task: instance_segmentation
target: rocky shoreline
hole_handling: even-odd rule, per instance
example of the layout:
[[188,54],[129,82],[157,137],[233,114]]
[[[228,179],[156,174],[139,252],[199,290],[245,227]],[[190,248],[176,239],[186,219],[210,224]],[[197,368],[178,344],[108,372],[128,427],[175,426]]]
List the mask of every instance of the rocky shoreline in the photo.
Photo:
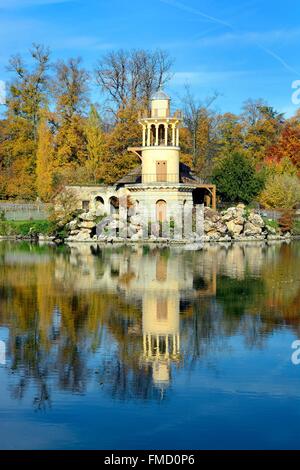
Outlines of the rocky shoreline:
[[[95,212],[89,212],[81,214],[66,226],[69,231],[69,235],[65,242],[144,242],[168,242],[181,244],[195,242],[220,242],[267,241],[288,240],[294,238],[290,232],[283,233],[272,225],[272,221],[265,221],[257,211],[247,209],[244,204],[238,204],[237,206],[231,207],[224,211],[220,212],[215,211],[209,208],[204,208],[204,231],[202,236],[192,233],[188,239],[179,240],[172,238],[163,238],[158,235],[158,227],[154,228],[151,236],[147,239],[143,238],[143,232],[141,220],[138,213],[133,210],[129,213],[128,219],[124,221],[120,218],[119,214],[115,214],[105,217],[99,222],[97,222],[99,215]],[[116,229],[119,229],[119,235],[115,236]],[[121,232],[126,229],[124,237]]]
[[[287,241],[300,238],[297,236],[293,236],[290,232],[282,233],[279,228],[275,227],[271,220],[263,219],[257,211],[247,209],[243,203],[220,212],[215,211],[209,208],[204,208],[204,229],[203,236],[192,233],[188,239],[161,238],[155,231],[148,239],[143,238],[142,224],[138,214],[132,210],[127,220],[127,226],[120,218],[119,213],[104,217],[92,211],[80,214],[65,226],[69,236],[63,240],[54,236],[36,235],[32,237],[24,237],[18,236],[8,237],[2,236],[0,239],[21,240],[35,241],[60,244],[64,242],[71,243],[81,242],[96,243],[160,243],[181,244],[253,242]],[[126,227],[125,236],[121,236]],[[120,231],[116,237],[116,229]]]

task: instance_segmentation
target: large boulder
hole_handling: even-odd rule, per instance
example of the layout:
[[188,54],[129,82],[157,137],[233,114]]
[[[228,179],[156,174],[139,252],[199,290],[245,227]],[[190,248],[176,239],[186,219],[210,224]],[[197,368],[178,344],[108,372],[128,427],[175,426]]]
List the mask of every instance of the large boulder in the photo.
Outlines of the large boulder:
[[204,223],[204,231],[205,233],[209,233],[210,231],[215,230],[215,225],[213,221],[209,220],[205,220]]
[[240,214],[237,214],[237,217],[233,219],[233,222],[237,225],[241,225],[243,226],[245,222],[245,218]]
[[220,214],[216,211],[212,210],[211,208],[205,207],[204,210],[204,217],[205,221],[208,221],[214,223],[219,222],[221,218]]
[[249,222],[258,227],[264,228],[263,227],[265,226],[265,222],[264,221],[260,215],[254,212],[251,212],[248,219]]
[[262,231],[262,228],[259,226],[255,225],[252,223],[248,221],[249,222],[246,222],[244,229],[244,235],[247,236],[252,236],[261,235]]
[[76,230],[78,226],[78,222],[79,223],[77,219],[75,219],[73,220],[66,225],[66,228],[72,231],[72,230]]
[[86,212],[88,213],[84,213],[80,214],[79,219],[82,221],[95,221],[96,217],[95,213],[93,212]]
[[243,230],[243,225],[237,224],[232,220],[228,222],[226,222],[226,225],[228,230],[233,236],[240,235]]
[[217,230],[215,230],[210,232],[206,235],[208,236],[210,240],[217,240],[219,239],[221,235],[220,234]]
[[228,209],[222,213],[222,219],[224,222],[228,222],[236,218],[237,214],[236,208],[233,207]]
[[96,226],[95,222],[91,221],[83,221],[79,223],[79,228],[84,229],[90,229],[90,230],[94,228]]
[[228,222],[235,219],[244,219],[245,206],[243,204],[239,204],[235,207],[231,207],[226,210],[222,212],[222,219],[224,222]]
[[78,234],[74,236],[70,236],[67,240],[68,241],[74,241],[78,242],[87,241],[91,240],[91,235],[90,230],[82,229]]
[[227,228],[226,224],[222,223],[222,221],[220,221],[215,224],[215,229],[221,234],[225,234],[227,232]]

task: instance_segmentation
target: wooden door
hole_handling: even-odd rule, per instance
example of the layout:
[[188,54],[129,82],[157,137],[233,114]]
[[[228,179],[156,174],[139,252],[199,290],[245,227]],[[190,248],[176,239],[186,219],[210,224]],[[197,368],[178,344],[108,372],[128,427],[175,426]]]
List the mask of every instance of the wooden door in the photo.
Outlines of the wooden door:
[[167,161],[157,161],[156,164],[156,178],[157,182],[166,182],[167,180]]

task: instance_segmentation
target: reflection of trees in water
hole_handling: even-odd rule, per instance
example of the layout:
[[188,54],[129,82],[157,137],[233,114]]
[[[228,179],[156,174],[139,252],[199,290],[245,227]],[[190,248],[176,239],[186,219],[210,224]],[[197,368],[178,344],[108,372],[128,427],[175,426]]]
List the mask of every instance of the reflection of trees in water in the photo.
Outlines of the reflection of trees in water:
[[128,361],[124,360],[120,360],[120,356],[117,354],[108,360],[104,358],[99,367],[99,383],[104,385],[104,390],[112,397],[119,400],[123,400],[127,401],[132,399],[151,400],[161,400],[160,390],[154,387],[153,388],[152,372],[150,367],[139,367],[139,363],[132,360]]
[[218,278],[217,287],[216,299],[219,304],[222,305],[224,314],[230,317],[228,318],[240,317],[251,308],[251,306],[259,304],[260,300],[265,294],[264,280],[260,278],[254,278],[247,274],[246,273],[244,279],[236,279],[223,276]]
[[38,324],[38,315],[35,314],[31,321],[27,334],[18,335],[13,338],[11,373],[15,375],[15,379],[11,391],[13,398],[22,399],[32,379],[35,384],[35,395],[33,401],[33,405],[36,410],[44,410],[47,406],[51,406],[51,403],[47,379],[49,368],[49,358],[46,352],[41,346]]
[[[34,382],[33,406],[39,410],[51,405],[51,388],[82,394],[90,381],[97,380],[113,398],[125,400],[138,397],[144,400],[159,399],[159,390],[153,386],[151,366],[141,363],[142,347],[142,327],[141,300],[130,296],[131,283],[137,276],[135,263],[146,263],[151,257],[160,256],[160,251],[147,247],[138,252],[131,248],[85,249],[84,254],[50,248],[39,248],[22,244],[5,250],[1,244],[0,253],[4,261],[0,266],[0,325],[8,325],[10,330],[11,394],[21,400]],[[166,248],[162,253],[167,264],[173,256],[178,256],[186,279],[191,279],[189,295],[182,289],[180,304],[180,330],[182,354],[185,366],[191,367],[214,351],[223,351],[226,346],[227,338],[237,334],[242,335],[248,347],[262,347],[265,338],[283,325],[288,325],[299,333],[300,276],[299,271],[299,244],[255,248],[255,260],[245,248],[208,248],[202,252],[175,252]],[[101,348],[102,353],[96,371],[89,366],[90,357]],[[108,289],[97,283],[105,277],[106,273],[114,274],[108,278]],[[215,276],[216,292],[209,287]],[[116,283],[110,285],[110,278]]]

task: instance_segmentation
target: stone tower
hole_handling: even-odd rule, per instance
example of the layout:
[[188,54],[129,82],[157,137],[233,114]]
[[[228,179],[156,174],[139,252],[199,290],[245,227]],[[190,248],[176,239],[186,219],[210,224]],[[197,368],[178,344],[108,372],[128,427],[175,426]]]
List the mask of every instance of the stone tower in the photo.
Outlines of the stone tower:
[[179,128],[181,121],[180,112],[176,112],[172,117],[170,111],[170,99],[161,89],[152,96],[150,115],[146,117],[141,118],[139,122],[142,125],[143,133],[141,153],[142,167],[142,183],[152,183],[156,182],[173,183],[179,183],[180,176],[179,173],[179,157],[180,153],[179,142]]

